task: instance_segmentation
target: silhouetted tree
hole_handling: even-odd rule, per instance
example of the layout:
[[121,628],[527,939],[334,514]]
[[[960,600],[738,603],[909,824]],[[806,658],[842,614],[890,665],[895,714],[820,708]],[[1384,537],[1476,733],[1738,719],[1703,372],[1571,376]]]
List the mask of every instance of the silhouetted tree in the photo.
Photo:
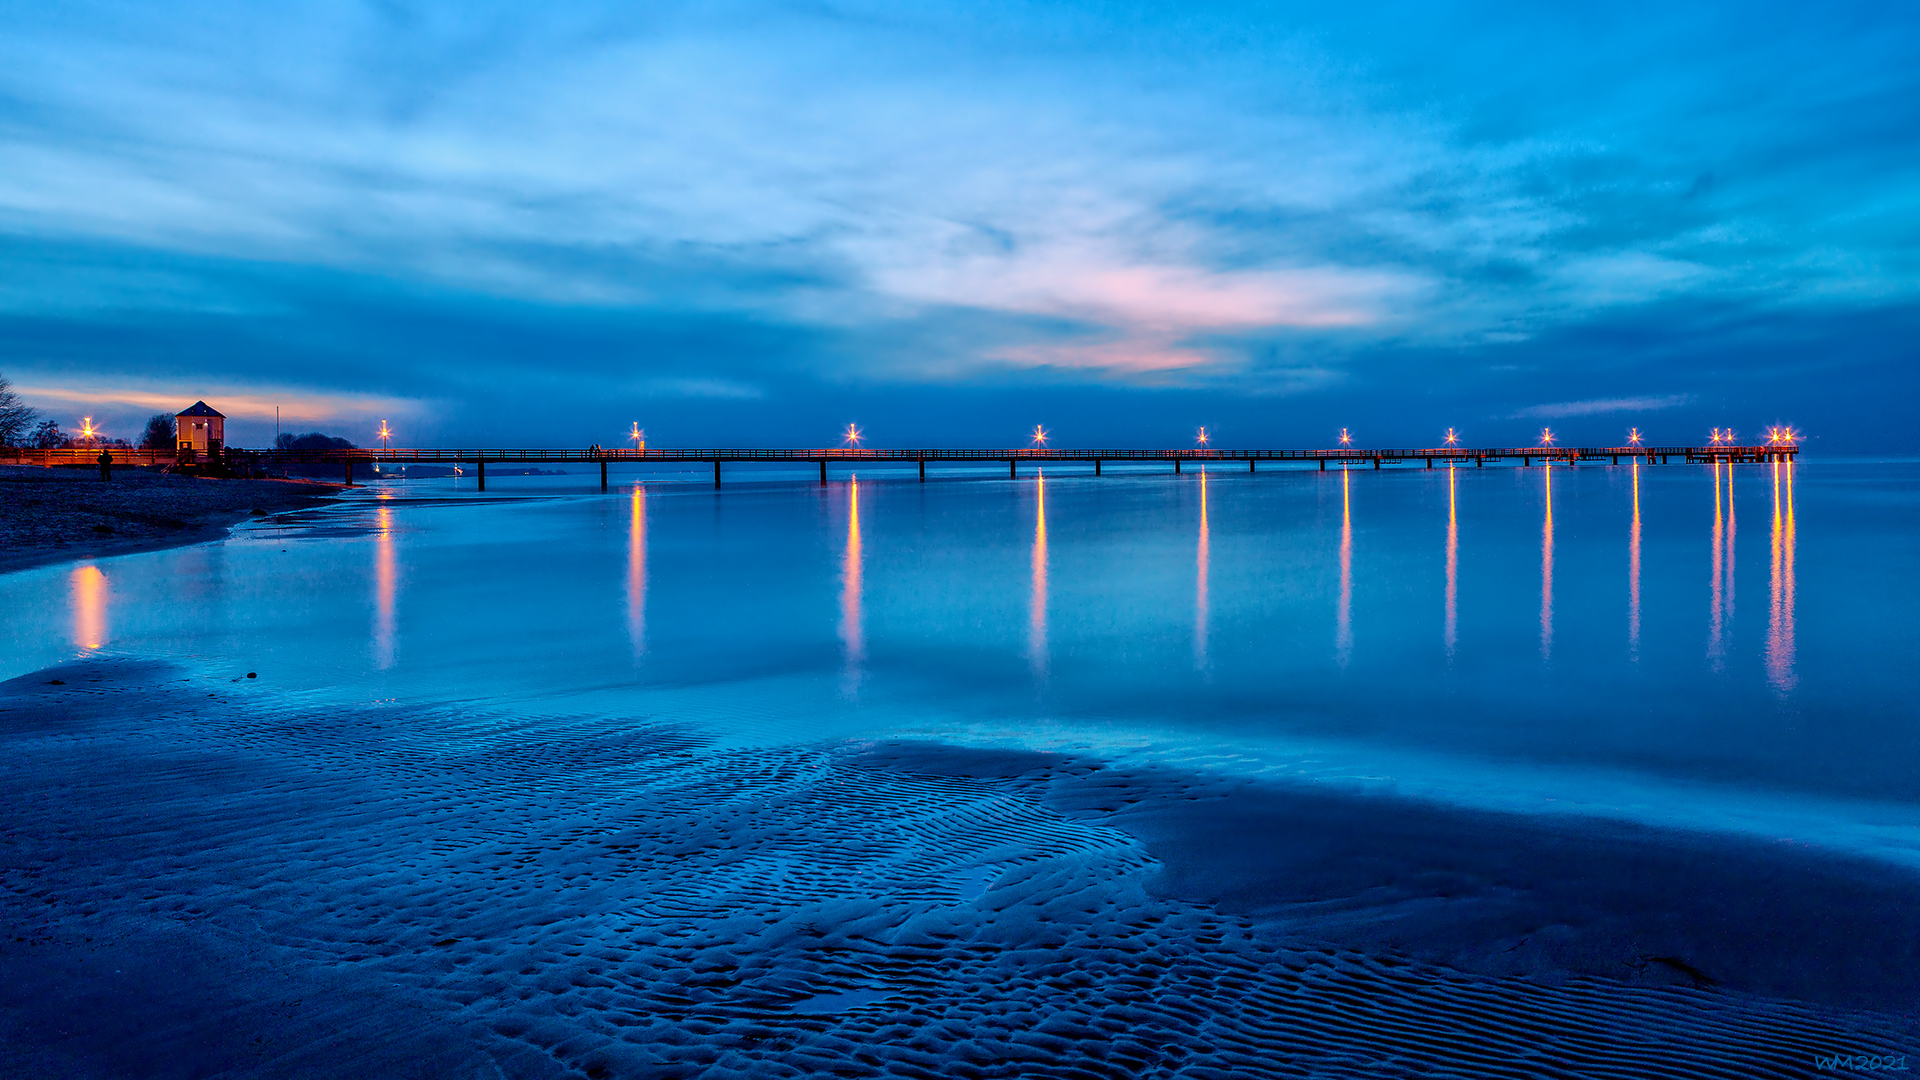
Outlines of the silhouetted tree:
[[31,446],[38,449],[56,449],[64,447],[68,440],[54,420],[44,420],[35,427],[29,440]]
[[276,449],[287,450],[320,450],[353,449],[357,447],[345,438],[331,437],[315,431],[305,434],[296,436],[290,433],[283,433],[276,438]]
[[26,405],[13,390],[10,382],[4,375],[0,375],[0,445],[11,446],[25,438],[36,415],[36,410]]
[[154,450],[169,450],[175,447],[176,432],[175,417],[170,414],[155,414],[147,420],[140,444],[142,448]]

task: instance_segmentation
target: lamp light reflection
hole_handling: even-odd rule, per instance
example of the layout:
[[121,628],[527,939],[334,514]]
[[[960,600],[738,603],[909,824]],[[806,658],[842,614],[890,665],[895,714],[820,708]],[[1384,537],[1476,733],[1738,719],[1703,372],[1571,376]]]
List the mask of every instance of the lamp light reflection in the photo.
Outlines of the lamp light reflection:
[[1443,638],[1446,655],[1449,661],[1454,658],[1457,640],[1457,576],[1458,554],[1457,501],[1457,469],[1450,463],[1448,468],[1449,504],[1446,551],[1445,617]]
[[1031,583],[1028,646],[1030,668],[1035,680],[1044,680],[1048,673],[1049,662],[1048,645],[1048,578],[1049,562],[1046,527],[1044,470],[1039,471],[1036,488],[1036,514],[1031,554]]
[[103,648],[107,641],[106,609],[108,600],[108,581],[103,571],[90,563],[73,567],[69,574],[73,616],[72,641],[78,649],[90,651]]
[[1553,642],[1553,577],[1554,529],[1552,499],[1552,465],[1550,460],[1544,463],[1545,510],[1542,537],[1542,575],[1540,625],[1540,652],[1543,660],[1550,660]]
[[[1713,577],[1713,586],[1707,612],[1707,664],[1714,671],[1722,671],[1726,665],[1726,513],[1720,504],[1720,464],[1716,460],[1713,464],[1713,566],[1709,572]],[[1728,464],[1726,471],[1731,474],[1735,468]]]
[[1639,464],[1637,459],[1631,463],[1632,479],[1632,512],[1629,547],[1629,645],[1631,658],[1637,662],[1639,656],[1641,621],[1641,531],[1640,488],[1638,472]]
[[646,652],[646,630],[645,613],[647,578],[646,555],[646,497],[644,487],[636,482],[632,492],[630,504],[627,591],[627,627],[633,659],[639,660]]
[[390,508],[383,505],[376,510],[377,529],[375,535],[375,580],[376,596],[373,649],[376,669],[385,670],[393,667],[395,656],[395,613],[396,567]]
[[1775,461],[1773,465],[1773,503],[1770,552],[1771,573],[1769,632],[1764,656],[1768,680],[1778,694],[1785,695],[1797,685],[1797,678],[1794,672],[1795,648],[1795,520],[1793,498],[1793,463]]
[[1210,530],[1208,500],[1208,483],[1206,473],[1202,470],[1199,477],[1200,495],[1200,514],[1196,562],[1196,594],[1194,648],[1194,661],[1196,669],[1203,670],[1207,667],[1209,647],[1209,624]]
[[1351,594],[1352,531],[1350,507],[1350,472],[1342,468],[1341,473],[1343,507],[1341,537],[1339,552],[1339,592],[1336,619],[1336,660],[1342,668],[1346,667],[1350,659],[1352,649]]
[[863,625],[862,592],[862,547],[858,501],[858,476],[851,480],[846,544],[843,559],[840,634],[843,642],[845,666],[841,691],[849,696],[856,694],[860,685],[865,651]]

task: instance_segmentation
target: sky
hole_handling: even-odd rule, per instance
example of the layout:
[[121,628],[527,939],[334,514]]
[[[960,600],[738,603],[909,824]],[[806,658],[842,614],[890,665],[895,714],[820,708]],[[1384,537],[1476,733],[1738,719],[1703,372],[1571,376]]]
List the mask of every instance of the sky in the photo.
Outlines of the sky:
[[1816,451],[1920,451],[1920,55],[1920,8],[1908,3],[1326,4],[710,3],[0,3],[0,372],[53,419],[135,436],[145,416],[205,400],[230,416],[229,442],[259,446],[280,430],[322,430],[367,445],[384,418],[401,445],[614,446],[637,422],[656,446],[827,446],[852,421],[878,446],[1009,446],[1043,423],[1061,446],[1182,446],[1206,425],[1225,447],[1325,447],[1346,426],[1360,446],[1433,446],[1451,426],[1471,445],[1522,445],[1550,426],[1569,444],[1617,445],[1631,426],[1666,445],[1791,423]]

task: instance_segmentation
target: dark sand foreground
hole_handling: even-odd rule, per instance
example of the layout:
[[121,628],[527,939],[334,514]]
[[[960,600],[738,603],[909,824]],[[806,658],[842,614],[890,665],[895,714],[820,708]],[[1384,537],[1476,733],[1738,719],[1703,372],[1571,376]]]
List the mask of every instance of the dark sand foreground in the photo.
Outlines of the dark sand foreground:
[[0,684],[0,1075],[78,1077],[1376,1077],[1812,1077],[1832,1055],[1912,1055],[1919,915],[1914,874],[1781,848],[1621,828],[1579,828],[1319,790],[1110,769],[1088,760],[922,746],[717,749],[658,719],[499,716],[378,704],[321,710],[281,696],[262,678],[130,660],[85,660]]
[[301,480],[224,480],[168,475],[149,470],[115,467],[110,482],[101,483],[97,470],[0,466],[0,573],[70,560],[192,544],[223,537],[231,525],[255,512],[268,513],[309,505],[343,489],[338,485]]

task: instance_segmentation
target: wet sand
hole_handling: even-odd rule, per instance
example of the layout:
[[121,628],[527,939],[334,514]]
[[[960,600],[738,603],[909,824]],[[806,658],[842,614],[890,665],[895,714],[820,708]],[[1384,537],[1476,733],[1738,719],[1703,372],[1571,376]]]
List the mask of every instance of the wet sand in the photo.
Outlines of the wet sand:
[[114,468],[111,481],[103,484],[95,470],[0,466],[0,573],[71,560],[188,545],[222,538],[233,524],[249,516],[308,506],[343,489],[338,485],[302,480],[221,480],[169,475],[142,469]]
[[276,693],[271,677],[129,660],[87,660],[0,683],[0,900],[10,932],[0,955],[0,1071],[69,1075],[676,1077],[1814,1076],[1824,1055],[1913,1053],[1913,875],[1791,849],[1612,827],[1575,827],[1304,788],[1263,787],[1180,773],[1114,770],[1090,759],[902,745],[718,749],[662,719],[490,715],[384,704],[321,711]]

